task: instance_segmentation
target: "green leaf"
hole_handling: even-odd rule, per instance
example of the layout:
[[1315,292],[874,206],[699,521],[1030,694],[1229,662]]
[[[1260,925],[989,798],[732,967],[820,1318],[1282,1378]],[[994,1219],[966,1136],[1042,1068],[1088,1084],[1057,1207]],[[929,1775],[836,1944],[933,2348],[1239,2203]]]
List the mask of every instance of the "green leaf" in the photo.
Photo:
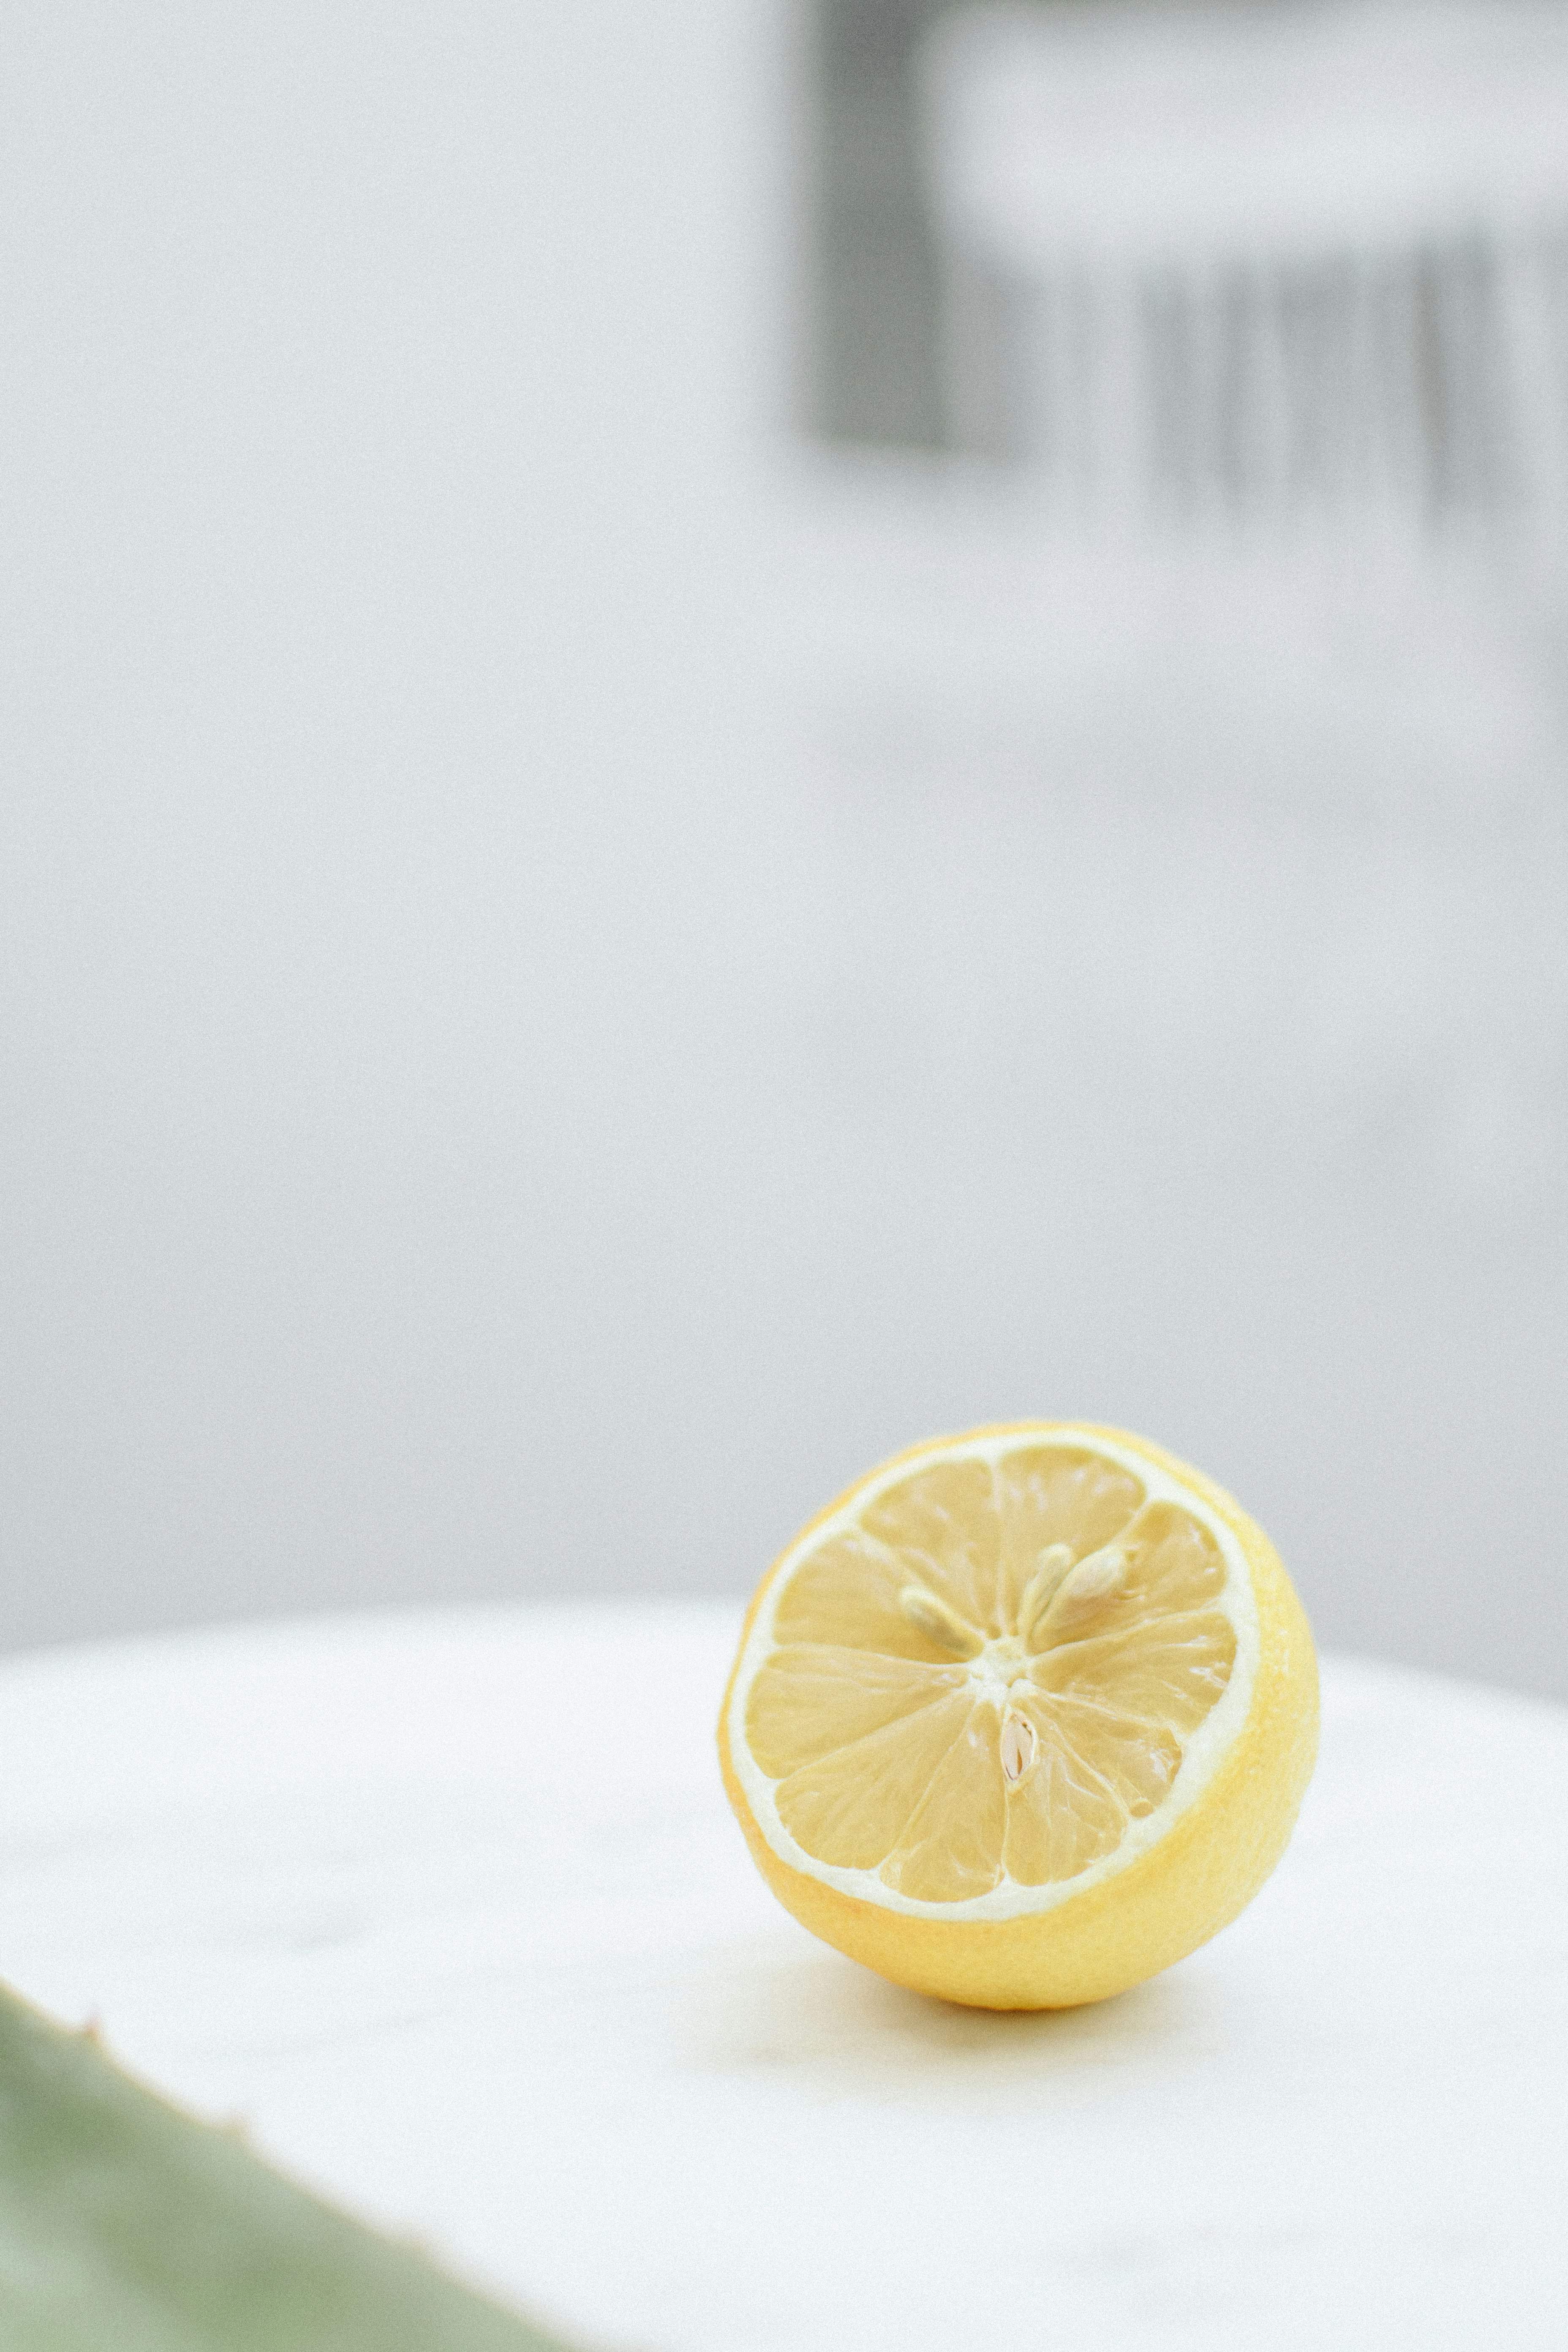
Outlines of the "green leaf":
[[560,2343],[453,2282],[414,2250],[377,2236],[260,2163],[234,2134],[198,2124],[111,2065],[92,2035],[64,2032],[0,1985],[0,2343],[6,2352],[561,2352]]

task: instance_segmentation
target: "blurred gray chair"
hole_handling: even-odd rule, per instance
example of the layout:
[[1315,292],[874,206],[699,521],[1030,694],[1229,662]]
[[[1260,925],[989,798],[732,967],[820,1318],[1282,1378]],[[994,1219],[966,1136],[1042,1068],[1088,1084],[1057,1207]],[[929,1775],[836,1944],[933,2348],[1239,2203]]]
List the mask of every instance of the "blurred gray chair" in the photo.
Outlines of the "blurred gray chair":
[[1308,13],[1121,7],[977,10],[948,21],[928,47],[925,81],[932,196],[947,286],[950,404],[963,445],[1024,462],[1069,509],[1272,518],[1348,507],[1421,521],[1562,515],[1568,461],[1568,9],[1512,0],[1422,6],[1331,5]]

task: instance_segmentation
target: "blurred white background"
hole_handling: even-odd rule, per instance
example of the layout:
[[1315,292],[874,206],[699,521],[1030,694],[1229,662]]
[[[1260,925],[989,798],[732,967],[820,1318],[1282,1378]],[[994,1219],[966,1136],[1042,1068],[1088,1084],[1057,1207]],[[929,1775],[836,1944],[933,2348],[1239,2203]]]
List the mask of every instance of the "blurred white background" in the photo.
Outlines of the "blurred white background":
[[889,246],[835,276],[834,176],[861,122],[876,215],[881,65],[940,9],[666,0],[226,8],[16,2],[0,31],[3,693],[4,1252],[0,1641],[11,1646],[221,1617],[476,1596],[746,1590],[802,1519],[879,1455],[943,1427],[1058,1412],[1142,1428],[1227,1483],[1277,1537],[1325,1642],[1568,1695],[1566,663],[1554,564],[1491,518],[1471,530],[1064,523],[1030,470],[941,447],[940,392],[877,323],[916,190],[886,197]]

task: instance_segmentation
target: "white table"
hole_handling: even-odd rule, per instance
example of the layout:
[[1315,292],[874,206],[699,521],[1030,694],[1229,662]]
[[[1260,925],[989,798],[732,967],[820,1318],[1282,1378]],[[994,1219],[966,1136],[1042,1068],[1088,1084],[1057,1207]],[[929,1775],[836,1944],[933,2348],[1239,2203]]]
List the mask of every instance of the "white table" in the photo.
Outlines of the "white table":
[[393,1615],[202,1634],[25,1658],[0,1666],[0,1974],[67,2019],[97,2012],[117,2053],[205,2113],[247,2116],[264,2151],[379,2222],[426,2235],[449,2261],[577,2336],[644,2352],[1047,2352],[1385,2351],[1558,2352],[1568,2335],[1568,1715],[1521,1699],[1347,1661],[1328,1669],[1322,1761],[1289,1855],[1250,1912],[1205,1952],[1115,2003],[1051,2017],[993,2017],[934,2005],[886,1985],[809,1938],[764,1892],[722,1800],[710,1738],[738,1612],[720,1604]]

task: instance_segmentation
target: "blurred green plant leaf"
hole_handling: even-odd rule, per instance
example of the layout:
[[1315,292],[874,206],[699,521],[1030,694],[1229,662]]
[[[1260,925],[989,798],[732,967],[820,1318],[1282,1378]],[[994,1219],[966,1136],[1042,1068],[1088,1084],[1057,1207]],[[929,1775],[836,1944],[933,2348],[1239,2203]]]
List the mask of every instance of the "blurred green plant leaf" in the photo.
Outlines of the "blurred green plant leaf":
[[0,2343],[6,2352],[563,2352],[558,2341],[455,2283],[413,2249],[384,2239],[300,2189],[259,2161],[235,2134],[196,2123],[111,2064],[92,2034],[64,2031],[0,1985]]

